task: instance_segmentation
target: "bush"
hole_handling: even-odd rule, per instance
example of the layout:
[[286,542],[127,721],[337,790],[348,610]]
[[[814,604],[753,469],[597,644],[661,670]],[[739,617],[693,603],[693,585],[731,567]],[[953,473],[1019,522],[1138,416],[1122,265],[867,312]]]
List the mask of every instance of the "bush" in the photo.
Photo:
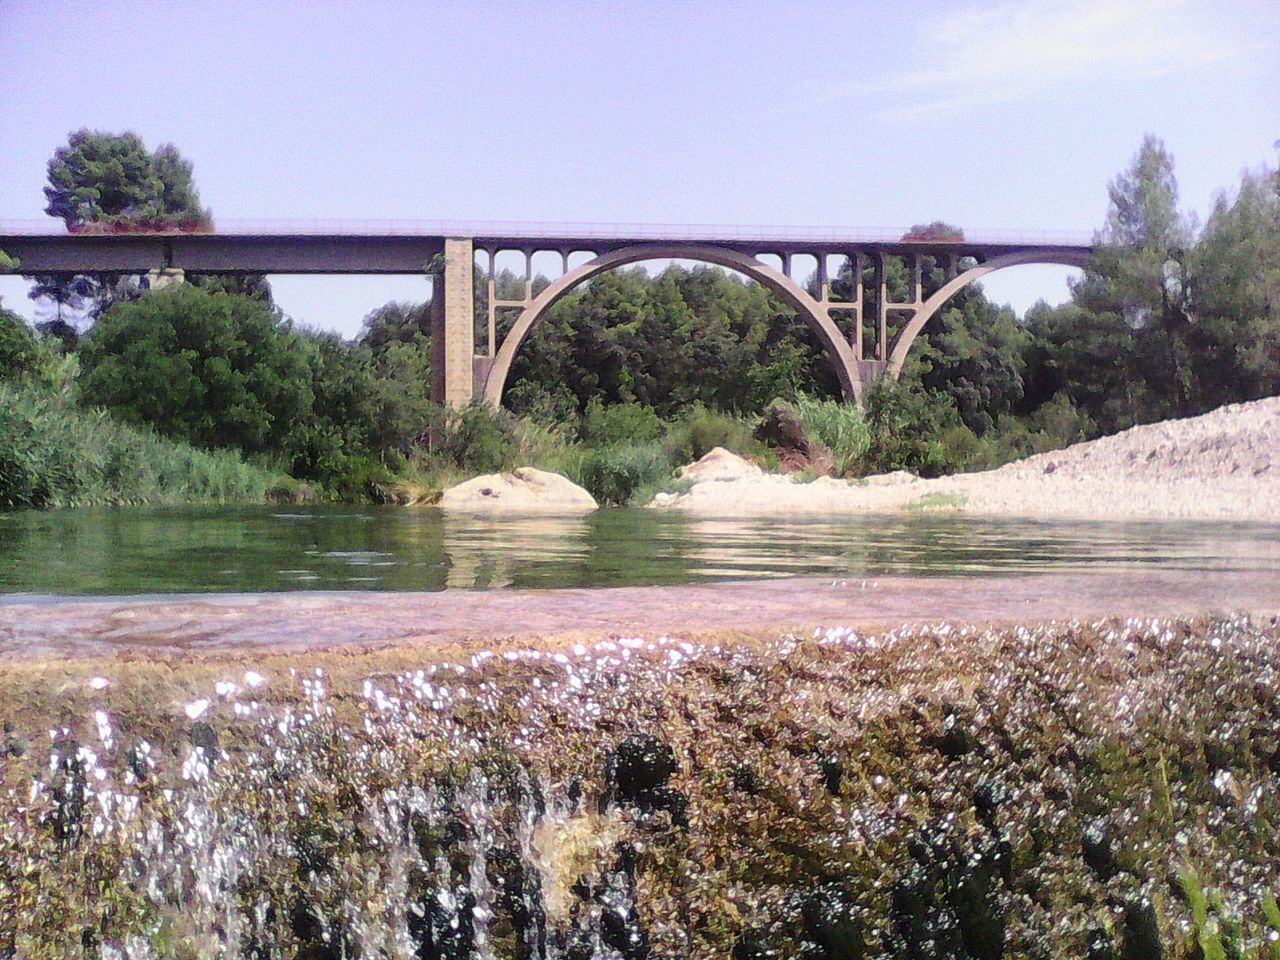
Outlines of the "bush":
[[690,463],[699,459],[719,445],[739,455],[776,463],[776,454],[754,437],[754,423],[721,412],[709,410],[699,404],[686,408],[679,419],[668,425],[663,444],[670,459],[678,464]]
[[217,502],[266,502],[270,490],[293,489],[288,477],[250,464],[232,452],[206,452],[159,438],[151,430],[123,425],[102,410],[79,410],[66,399],[31,389],[0,384],[0,509],[98,504]]
[[588,445],[601,447],[619,443],[639,444],[656,439],[662,430],[662,421],[651,407],[637,403],[620,403],[606,406],[597,398],[592,398],[582,416],[578,430],[579,438]]
[[651,442],[646,444],[624,445],[585,450],[576,476],[571,476],[578,484],[588,490],[598,502],[619,505],[624,505],[637,498],[638,494],[663,484],[672,477],[673,464],[661,443]]
[[504,411],[494,410],[478,398],[460,409],[437,407],[434,412],[428,447],[429,458],[472,473],[489,473],[512,469],[519,450],[519,432],[517,420]]
[[0,381],[14,381],[24,383],[35,383],[46,379],[54,358],[49,350],[39,343],[30,327],[17,315],[0,306]]
[[869,431],[870,443],[860,465],[864,473],[873,473],[906,470],[924,477],[933,477],[953,472],[966,466],[975,449],[969,438],[978,441],[963,423],[952,401],[947,396],[883,378],[868,393],[866,418]]
[[150,425],[163,434],[188,443],[212,447],[237,447],[246,452],[288,452],[296,424],[310,420],[314,411],[313,373],[305,343],[265,304],[254,297],[217,293],[185,284],[146,294],[136,301],[116,303],[106,311],[80,346],[82,398],[86,404],[105,407],[127,422]]

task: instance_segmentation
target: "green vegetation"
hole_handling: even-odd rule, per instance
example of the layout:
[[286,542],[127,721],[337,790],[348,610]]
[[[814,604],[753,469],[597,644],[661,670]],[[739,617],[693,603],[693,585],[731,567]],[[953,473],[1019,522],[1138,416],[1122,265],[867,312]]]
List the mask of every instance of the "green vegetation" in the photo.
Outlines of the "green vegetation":
[[299,485],[281,473],[254,466],[232,451],[204,451],[158,437],[151,429],[126,426],[103,411],[83,408],[47,390],[0,383],[0,508],[137,503],[264,502],[269,498],[289,499],[302,494]]
[[[1224,403],[1280,394],[1280,181],[1274,171],[1247,173],[1233,197],[1222,196],[1199,232],[1179,211],[1172,161],[1159,140],[1148,136],[1128,169],[1110,185],[1110,207],[1096,255],[1063,307],[1035,306],[1021,320],[972,286],[955,295],[922,331],[898,380],[871,388],[863,411],[840,402],[837,382],[812,331],[767,290],[714,268],[615,271],[597,277],[558,302],[517,353],[502,410],[445,411],[430,402],[430,304],[390,303],[370,314],[355,342],[308,331],[279,312],[263,277],[191,276],[187,285],[150,292],[137,277],[40,278],[33,295],[51,297],[59,313],[35,335],[10,313],[0,313],[0,378],[39,388],[58,352],[77,356],[82,373],[73,393],[78,403],[200,449],[238,451],[338,497],[419,502],[464,476],[528,464],[565,473],[607,503],[628,502],[670,484],[678,467],[720,445],[770,466],[853,477],[896,469],[928,476],[988,467],[1156,419],[1200,413]],[[210,222],[195,190],[190,164],[168,145],[151,153],[137,136],[78,131],[49,163],[48,211],[76,230],[200,228]],[[856,277],[848,263],[831,278],[832,297],[851,300],[859,285],[870,308],[878,290],[871,268]],[[885,281],[890,302],[910,300],[911,268],[903,257],[888,257]],[[926,255],[920,271],[926,297],[946,283],[947,265]],[[501,270],[493,279],[499,298],[522,297],[523,279]],[[956,238],[958,229],[938,222],[913,228],[912,236]],[[484,330],[489,278],[477,274],[476,323]],[[791,410],[786,432],[759,422],[761,411]],[[499,336],[511,329],[513,310],[497,314]],[[890,316],[891,338],[903,318]]]

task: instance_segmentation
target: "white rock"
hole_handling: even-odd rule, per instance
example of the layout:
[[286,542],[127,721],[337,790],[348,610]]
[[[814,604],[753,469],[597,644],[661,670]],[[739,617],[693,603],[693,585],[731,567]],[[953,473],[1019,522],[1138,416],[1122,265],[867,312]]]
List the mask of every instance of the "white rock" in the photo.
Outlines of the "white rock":
[[697,482],[735,480],[743,478],[760,476],[762,472],[760,467],[722,447],[715,447],[696,462],[681,468],[679,474],[681,478]]
[[570,513],[590,511],[598,508],[594,498],[585,490],[561,475],[524,466],[509,473],[482,475],[445,490],[438,504],[442,509],[459,512]]

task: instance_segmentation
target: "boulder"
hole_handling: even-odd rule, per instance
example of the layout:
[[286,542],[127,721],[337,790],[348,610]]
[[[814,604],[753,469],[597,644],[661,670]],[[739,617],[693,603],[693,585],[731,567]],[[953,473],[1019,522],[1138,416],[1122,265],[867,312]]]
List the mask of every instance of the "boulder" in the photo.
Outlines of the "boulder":
[[463,512],[562,513],[574,513],[594,510],[598,507],[592,495],[562,475],[524,466],[508,473],[479,476],[445,490],[438,503],[442,509]]
[[679,473],[680,478],[695,482],[735,480],[747,477],[761,476],[762,472],[761,468],[722,447],[715,447],[696,462],[682,467]]

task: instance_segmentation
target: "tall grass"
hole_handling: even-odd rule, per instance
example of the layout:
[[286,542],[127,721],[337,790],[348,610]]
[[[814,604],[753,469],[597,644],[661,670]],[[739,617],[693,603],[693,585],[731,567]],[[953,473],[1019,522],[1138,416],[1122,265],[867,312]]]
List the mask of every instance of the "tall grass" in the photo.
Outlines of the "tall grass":
[[862,410],[853,404],[814,398],[800,392],[792,404],[807,433],[833,453],[835,473],[840,476],[848,473],[853,466],[867,451],[871,444],[871,434]]
[[103,411],[78,408],[67,397],[33,388],[0,383],[0,510],[24,507],[76,506],[96,504],[263,502],[293,493],[294,482],[285,475],[253,465],[234,452],[200,450],[160,438],[150,430],[122,424]]

